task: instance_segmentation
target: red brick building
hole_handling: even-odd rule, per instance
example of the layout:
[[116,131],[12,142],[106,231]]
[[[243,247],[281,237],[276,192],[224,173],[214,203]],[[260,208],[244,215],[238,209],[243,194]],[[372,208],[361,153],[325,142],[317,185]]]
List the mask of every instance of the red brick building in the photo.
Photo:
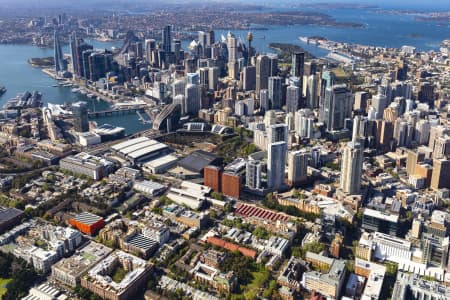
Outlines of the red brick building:
[[224,172],[222,175],[221,182],[221,188],[222,192],[224,195],[232,197],[238,199],[240,195],[242,189],[241,176],[237,174]]
[[204,185],[209,187],[213,189],[214,191],[219,192],[221,191],[221,175],[222,171],[220,167],[211,165],[204,167]]

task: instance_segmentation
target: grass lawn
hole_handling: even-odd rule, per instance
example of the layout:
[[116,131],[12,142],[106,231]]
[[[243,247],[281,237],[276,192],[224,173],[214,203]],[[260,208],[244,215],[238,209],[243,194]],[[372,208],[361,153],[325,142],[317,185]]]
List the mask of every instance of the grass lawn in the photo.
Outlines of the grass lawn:
[[0,299],[6,294],[7,290],[6,286],[12,279],[10,278],[6,279],[0,278]]

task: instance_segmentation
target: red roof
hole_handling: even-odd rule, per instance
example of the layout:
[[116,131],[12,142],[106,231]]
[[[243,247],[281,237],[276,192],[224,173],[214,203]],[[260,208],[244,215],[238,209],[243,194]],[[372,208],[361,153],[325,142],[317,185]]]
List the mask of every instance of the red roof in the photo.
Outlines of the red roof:
[[236,214],[241,216],[248,217],[255,217],[269,221],[275,222],[279,220],[282,221],[288,221],[289,217],[283,214],[279,213],[273,212],[269,210],[254,206],[246,204],[239,204],[236,211]]
[[211,244],[216,246],[221,247],[230,251],[238,251],[242,253],[245,256],[249,257],[254,258],[257,256],[257,252],[254,250],[243,247],[241,247],[235,244],[226,241],[216,237],[207,237],[207,242]]

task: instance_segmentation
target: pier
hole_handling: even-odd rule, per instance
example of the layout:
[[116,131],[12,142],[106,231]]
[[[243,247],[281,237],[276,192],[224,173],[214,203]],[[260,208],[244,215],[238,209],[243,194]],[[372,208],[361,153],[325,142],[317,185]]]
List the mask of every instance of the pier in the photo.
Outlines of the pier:
[[132,108],[114,109],[99,111],[89,112],[88,115],[89,118],[96,118],[114,116],[132,114],[138,113],[145,112],[145,109],[142,107],[138,107],[136,108]]

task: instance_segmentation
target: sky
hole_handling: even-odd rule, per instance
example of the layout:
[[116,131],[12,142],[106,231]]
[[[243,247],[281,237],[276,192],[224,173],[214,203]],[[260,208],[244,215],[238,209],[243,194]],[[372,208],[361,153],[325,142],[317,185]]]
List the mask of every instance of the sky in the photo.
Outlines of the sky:
[[[272,6],[276,5],[285,4],[301,5],[303,3],[345,3],[366,4],[377,5],[382,8],[391,9],[418,9],[431,11],[436,10],[443,10],[450,11],[450,0],[231,0],[228,2],[237,2],[250,4],[267,4]],[[10,7],[48,7],[57,8],[72,7],[74,6],[79,7],[88,4],[93,6],[99,3],[103,5],[110,5],[114,4],[131,5],[138,3],[153,4],[158,2],[163,3],[175,3],[198,2],[206,3],[223,2],[218,0],[132,0],[0,0],[0,7],[6,5]]]

